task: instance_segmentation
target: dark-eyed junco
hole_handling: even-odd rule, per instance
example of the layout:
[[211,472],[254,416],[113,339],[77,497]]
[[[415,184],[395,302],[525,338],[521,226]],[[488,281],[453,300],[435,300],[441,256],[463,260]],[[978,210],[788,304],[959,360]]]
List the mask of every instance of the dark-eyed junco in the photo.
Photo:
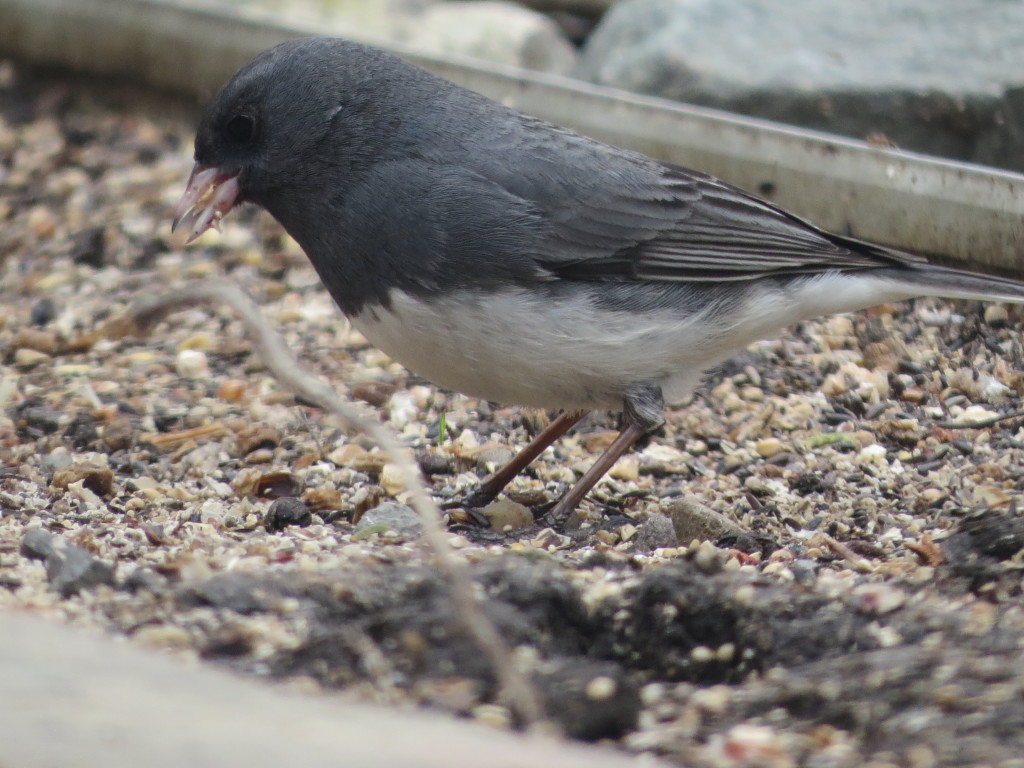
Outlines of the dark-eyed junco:
[[604,144],[516,112],[372,47],[338,39],[313,38],[285,43],[261,54],[234,76],[205,111],[196,136],[194,169],[174,220],[194,239],[240,202],[253,202],[273,215],[304,249],[337,304],[369,341],[413,371],[446,388],[491,400],[565,411],[510,466],[485,480],[472,501],[489,501],[527,464],[590,409],[622,410],[625,424],[618,438],[550,513],[555,519],[570,512],[626,449],[662,421],[663,405],[686,397],[707,369],[754,341],[802,320],[922,295],[1024,302],[1024,284],[927,264],[916,256],[823,231],[774,205],[714,178]]

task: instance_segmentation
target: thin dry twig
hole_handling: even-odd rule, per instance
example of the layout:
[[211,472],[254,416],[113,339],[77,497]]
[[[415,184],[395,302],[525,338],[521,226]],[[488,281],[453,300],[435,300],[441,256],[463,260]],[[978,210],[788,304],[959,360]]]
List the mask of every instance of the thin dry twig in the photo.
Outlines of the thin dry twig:
[[227,427],[222,424],[211,424],[175,432],[155,434],[140,434],[140,440],[160,448],[174,448],[191,440],[220,437],[227,432]]
[[468,632],[488,658],[498,680],[504,699],[524,726],[536,725],[544,718],[540,700],[534,687],[515,665],[508,647],[483,611],[465,561],[456,555],[444,534],[441,512],[423,485],[412,455],[383,424],[358,412],[352,405],[343,401],[330,386],[306,371],[292,353],[283,339],[266,319],[253,299],[235,284],[218,280],[204,280],[167,293],[143,297],[131,309],[127,319],[138,333],[146,333],[163,318],[176,311],[200,305],[228,305],[242,320],[255,344],[257,354],[279,382],[299,397],[334,414],[357,430],[364,432],[390,456],[398,468],[412,505],[422,520],[424,538],[447,577],[456,613]]
[[1018,410],[1007,414],[993,416],[988,418],[971,421],[946,421],[936,422],[936,425],[943,428],[956,429],[978,429],[988,427],[1004,421],[1020,418],[1024,417],[1024,410]]
[[836,554],[844,558],[851,567],[862,573],[868,573],[874,570],[870,562],[866,559],[862,557],[845,544],[835,539],[831,536],[827,534],[822,534],[823,540],[827,547]]

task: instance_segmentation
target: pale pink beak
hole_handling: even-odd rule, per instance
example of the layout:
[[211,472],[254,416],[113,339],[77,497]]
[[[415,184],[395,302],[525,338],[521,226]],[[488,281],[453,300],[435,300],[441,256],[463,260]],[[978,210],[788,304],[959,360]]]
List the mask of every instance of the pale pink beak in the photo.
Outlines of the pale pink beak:
[[204,167],[197,163],[194,167],[187,183],[186,188],[176,209],[172,227],[172,234],[183,226],[184,245],[190,243],[211,227],[217,228],[221,219],[231,210],[239,194],[238,171],[227,172],[215,167]]

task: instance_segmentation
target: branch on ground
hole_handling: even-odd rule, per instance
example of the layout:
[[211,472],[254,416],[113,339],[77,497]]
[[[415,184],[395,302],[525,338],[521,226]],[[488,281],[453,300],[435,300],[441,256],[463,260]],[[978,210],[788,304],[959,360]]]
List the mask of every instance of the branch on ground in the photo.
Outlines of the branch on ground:
[[359,412],[353,405],[342,400],[333,388],[303,368],[282,338],[266,319],[253,299],[235,284],[217,280],[203,280],[162,294],[148,295],[138,300],[126,319],[136,334],[145,334],[170,313],[201,305],[228,305],[239,316],[255,344],[257,354],[278,382],[303,400],[334,414],[353,428],[366,434],[386,452],[399,469],[402,481],[409,492],[411,504],[422,520],[423,536],[447,578],[457,615],[470,635],[488,658],[501,689],[501,696],[524,726],[537,725],[543,717],[540,699],[535,688],[515,664],[511,654],[497,630],[484,613],[466,563],[451,547],[445,535],[440,510],[426,489],[411,453],[384,424]]

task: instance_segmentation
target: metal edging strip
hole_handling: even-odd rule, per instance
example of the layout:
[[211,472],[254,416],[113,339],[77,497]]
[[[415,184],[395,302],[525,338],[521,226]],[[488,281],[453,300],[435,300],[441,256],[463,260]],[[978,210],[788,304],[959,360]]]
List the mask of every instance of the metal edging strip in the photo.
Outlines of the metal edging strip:
[[[449,79],[516,108],[605,141],[700,170],[767,197],[824,228],[907,249],[934,254],[950,263],[1013,275],[1024,275],[1024,175],[884,148],[836,136],[776,124],[469,59],[441,58],[383,43],[393,51]],[[204,100],[252,55],[284,39],[331,32],[323,26],[283,20],[245,7],[222,5],[202,0],[0,0],[0,53],[44,65],[66,67],[92,74],[137,80]]]

